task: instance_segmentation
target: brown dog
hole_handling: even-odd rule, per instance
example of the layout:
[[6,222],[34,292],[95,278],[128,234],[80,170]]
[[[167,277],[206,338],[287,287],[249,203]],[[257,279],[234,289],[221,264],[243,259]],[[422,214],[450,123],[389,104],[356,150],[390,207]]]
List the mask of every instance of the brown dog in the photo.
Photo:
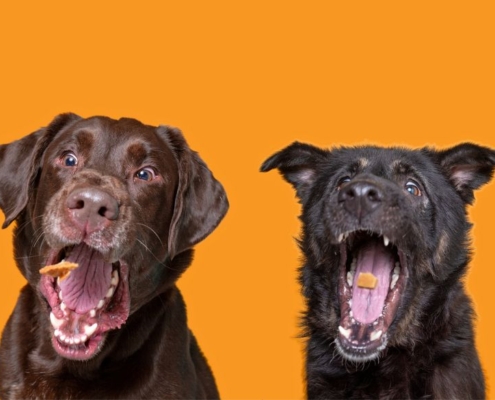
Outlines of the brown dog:
[[[228,210],[228,204],[224,190],[197,154],[190,150],[179,130],[166,127],[151,127],[131,119],[114,120],[104,117],[82,118],[73,114],[59,115],[49,126],[16,142],[0,147],[0,205],[6,217],[4,228],[17,219],[14,235],[15,256],[20,270],[28,282],[21,293],[14,311],[4,331],[0,348],[0,398],[6,399],[49,398],[196,398],[219,398],[213,376],[187,324],[185,306],[175,282],[191,262],[193,253],[192,247],[213,231]],[[64,279],[39,274],[39,270],[46,265],[58,263],[64,259],[79,266]]]

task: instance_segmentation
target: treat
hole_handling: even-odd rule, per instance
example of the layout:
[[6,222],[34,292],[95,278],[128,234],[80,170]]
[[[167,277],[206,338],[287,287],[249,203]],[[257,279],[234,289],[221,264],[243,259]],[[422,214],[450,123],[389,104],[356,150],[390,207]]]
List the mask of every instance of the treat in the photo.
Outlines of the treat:
[[358,277],[357,284],[358,287],[362,288],[373,289],[376,287],[378,280],[372,273],[365,272],[367,273],[360,273]]
[[78,267],[78,264],[62,260],[60,263],[43,267],[39,270],[40,274],[45,274],[51,276],[55,278],[59,277],[61,281],[62,280],[66,279],[72,270]]

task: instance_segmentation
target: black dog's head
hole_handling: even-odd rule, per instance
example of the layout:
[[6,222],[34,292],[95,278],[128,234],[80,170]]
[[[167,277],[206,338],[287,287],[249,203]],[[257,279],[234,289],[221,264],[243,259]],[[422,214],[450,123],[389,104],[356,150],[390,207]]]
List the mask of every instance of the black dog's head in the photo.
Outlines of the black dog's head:
[[[6,217],[4,229],[14,220],[18,222],[14,236],[15,255],[21,271],[46,307],[47,334],[51,334],[53,347],[63,357],[78,360],[90,359],[102,348],[108,331],[121,327],[130,315],[155,296],[172,286],[191,260],[193,246],[211,233],[226,213],[228,205],[224,190],[197,154],[191,151],[179,130],[163,126],[154,128],[132,119],[113,120],[106,117],[82,118],[73,114],[62,114],[48,126],[18,141],[0,147],[0,206]],[[64,260],[80,265],[65,280],[39,274],[40,268]]]
[[[309,335],[316,333],[333,340],[340,354],[348,360],[365,361],[376,358],[388,346],[413,343],[423,315],[442,303],[452,287],[458,285],[469,259],[468,234],[470,225],[467,220],[465,206],[474,200],[473,191],[490,180],[495,163],[495,151],[472,144],[462,144],[447,150],[366,147],[340,148],[328,151],[297,142],[267,159],[260,169],[264,172],[277,167],[285,179],[295,187],[303,208],[302,214],[303,232],[301,245],[306,261],[301,271],[301,281],[307,301],[306,327]],[[367,273],[376,278],[376,283],[364,284],[359,277]]]

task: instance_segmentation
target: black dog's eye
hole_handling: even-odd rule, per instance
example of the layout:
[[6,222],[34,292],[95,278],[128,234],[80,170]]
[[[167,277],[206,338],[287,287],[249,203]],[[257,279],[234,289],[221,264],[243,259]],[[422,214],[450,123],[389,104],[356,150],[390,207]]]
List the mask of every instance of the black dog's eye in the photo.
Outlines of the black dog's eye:
[[408,180],[405,186],[406,191],[412,195],[417,196],[421,196],[422,194],[422,192],[417,183],[411,180]]
[[150,167],[145,167],[147,168],[143,168],[136,173],[135,176],[137,179],[150,182],[150,181],[154,180],[157,176],[157,174],[154,169]]
[[350,182],[351,180],[352,179],[348,176],[347,176],[340,179],[339,180],[337,184],[337,190],[340,190],[342,186],[346,183]]
[[63,166],[70,167],[74,167],[78,165],[78,160],[74,153],[70,152],[65,154],[61,157],[60,161]]

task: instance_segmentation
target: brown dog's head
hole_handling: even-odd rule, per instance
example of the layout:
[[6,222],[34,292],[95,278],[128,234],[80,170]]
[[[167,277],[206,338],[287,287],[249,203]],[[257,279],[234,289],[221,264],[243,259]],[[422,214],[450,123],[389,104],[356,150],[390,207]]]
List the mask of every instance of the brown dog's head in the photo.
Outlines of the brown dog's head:
[[[6,217],[4,228],[17,219],[14,242],[19,268],[28,281],[46,301],[53,347],[63,357],[79,360],[90,359],[102,348],[107,332],[120,327],[134,311],[175,282],[190,261],[192,247],[213,231],[228,210],[228,202],[223,188],[197,154],[190,149],[179,130],[163,126],[157,127],[148,126],[132,119],[115,120],[105,117],[82,118],[73,114],[61,114],[48,126],[17,141],[0,147],[0,206]],[[65,259],[79,265],[64,279],[57,279],[38,273],[43,266],[55,264]]]

